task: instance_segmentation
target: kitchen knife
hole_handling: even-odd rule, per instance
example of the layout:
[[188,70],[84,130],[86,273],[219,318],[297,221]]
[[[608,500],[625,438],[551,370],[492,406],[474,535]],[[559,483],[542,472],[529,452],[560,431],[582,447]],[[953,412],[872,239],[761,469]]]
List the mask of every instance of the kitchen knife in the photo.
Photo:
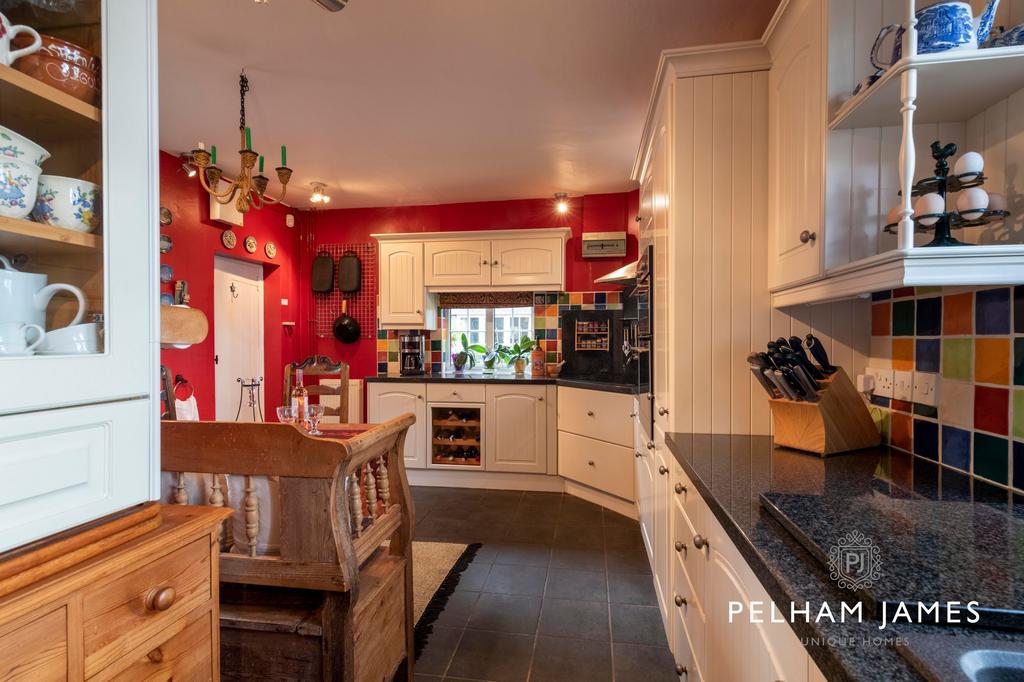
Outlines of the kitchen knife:
[[816,398],[816,392],[808,389],[801,383],[797,376],[794,368],[790,367],[785,367],[780,370],[783,374],[785,380],[801,400],[811,401]]
[[823,372],[827,374],[832,374],[836,372],[838,368],[830,363],[828,356],[821,341],[809,332],[806,337],[807,346],[811,353],[820,365]]
[[775,342],[777,346],[781,349],[787,348],[789,346],[789,342],[783,337],[778,337]]
[[749,369],[755,377],[772,399],[778,398],[782,395],[769,380],[765,376],[762,369],[753,366]]
[[815,379],[822,379],[825,375],[816,367],[812,363],[806,353],[799,338],[794,336],[789,340],[789,347],[797,363],[804,367],[808,374]]
[[805,391],[804,397],[811,402],[816,402],[818,398],[817,392],[820,388],[819,384],[811,377],[810,377],[802,366],[796,364],[792,369],[795,376]]
[[772,377],[775,384],[789,400],[800,401],[801,397],[787,380],[784,374],[784,370],[775,370],[770,372],[766,372],[766,375]]

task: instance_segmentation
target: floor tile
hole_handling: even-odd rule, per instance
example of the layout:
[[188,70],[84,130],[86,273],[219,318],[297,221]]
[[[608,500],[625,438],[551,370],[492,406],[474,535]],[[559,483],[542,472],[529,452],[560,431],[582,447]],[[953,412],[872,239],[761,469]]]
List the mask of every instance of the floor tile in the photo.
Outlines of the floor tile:
[[448,676],[504,682],[519,682],[527,680],[534,640],[533,635],[519,635],[503,633],[466,630],[448,670]]
[[652,574],[609,573],[609,601],[615,603],[649,606],[657,606],[657,600]]
[[548,524],[512,523],[504,540],[511,543],[529,543],[550,545],[554,542],[555,536],[556,526],[552,524]]
[[592,523],[583,525],[569,524],[560,524],[557,528],[555,536],[554,545],[558,547],[570,547],[600,550],[604,550],[604,529],[600,521],[596,524]]
[[546,566],[531,566],[500,564],[493,564],[482,591],[491,593],[521,595],[543,596],[548,570]]
[[494,560],[494,564],[506,564],[528,566],[547,566],[550,561],[551,553],[551,547],[538,544],[504,544],[499,548]]
[[607,569],[609,573],[615,572],[622,573],[650,573],[650,564],[645,550],[641,547],[637,548],[622,550],[615,549],[615,550],[610,549],[606,551]]
[[479,592],[456,590],[448,599],[443,610],[435,621],[437,625],[447,627],[465,627],[479,597]]
[[538,631],[539,634],[566,637],[573,637],[609,641],[609,628],[608,603],[600,602],[544,598]]
[[548,572],[547,585],[544,595],[549,598],[572,599],[579,600],[608,602],[608,589],[605,573],[567,569],[550,568]]
[[492,630],[503,632],[532,634],[536,631],[541,609],[541,599],[537,597],[483,593],[479,598],[468,623],[469,628]]
[[619,525],[610,526],[606,525],[604,529],[605,547],[610,550],[619,549],[637,549],[643,547],[643,542],[640,529],[638,523],[635,526]]
[[551,568],[565,568],[589,571],[605,571],[605,555],[601,551],[576,548],[556,547],[551,552]]
[[612,681],[612,668],[611,649],[608,643],[599,641],[538,636],[534,653],[532,668],[530,674],[530,682],[565,682],[569,681],[608,682]]
[[675,675],[675,661],[667,648],[615,643],[613,647],[614,671],[616,682],[678,682],[680,678]]
[[415,662],[415,670],[419,673],[434,675],[441,675],[445,673],[462,635],[462,629],[439,627],[435,625],[429,636],[425,646]]
[[643,644],[657,646],[668,646],[659,609],[654,607],[612,604],[611,609],[612,635],[613,641],[617,642]]
[[467,592],[478,592],[482,590],[485,583],[491,567],[490,563],[478,563],[475,559],[459,576],[459,581],[456,590]]

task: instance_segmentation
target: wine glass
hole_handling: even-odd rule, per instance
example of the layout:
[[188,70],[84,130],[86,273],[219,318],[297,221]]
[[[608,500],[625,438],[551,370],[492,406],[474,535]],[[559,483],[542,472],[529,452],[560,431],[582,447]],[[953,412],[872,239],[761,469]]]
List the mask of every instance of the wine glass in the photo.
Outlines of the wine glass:
[[307,405],[307,416],[309,423],[308,435],[324,435],[318,428],[319,421],[324,413],[324,406],[317,404]]
[[294,408],[290,406],[281,406],[276,408],[277,417],[280,423],[294,424],[296,420],[296,413]]

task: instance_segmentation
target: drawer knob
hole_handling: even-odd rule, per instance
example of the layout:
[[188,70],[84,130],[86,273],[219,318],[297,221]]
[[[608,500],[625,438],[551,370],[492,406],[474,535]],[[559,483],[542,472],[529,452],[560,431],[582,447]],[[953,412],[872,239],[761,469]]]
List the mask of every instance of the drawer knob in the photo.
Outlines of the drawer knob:
[[687,599],[679,595],[675,595],[674,602],[678,608],[688,604],[687,603]]
[[153,591],[146,597],[146,609],[152,611],[160,612],[168,610],[173,604],[176,598],[176,590],[172,587],[164,587]]
[[661,417],[668,414],[668,410],[662,407],[658,407],[658,413]]
[[423,396],[422,395],[418,395],[416,396],[418,400],[423,400]]
[[679,664],[677,664],[675,668],[676,674],[681,677],[684,676],[688,676],[688,671],[687,667]]
[[811,232],[808,230],[804,230],[799,234],[799,239],[802,244],[807,244],[807,243],[815,241],[817,236],[815,232]]
[[545,399],[544,398],[543,396],[539,396],[538,399],[539,402],[541,402]]
[[655,443],[652,441],[648,441],[646,444],[647,449],[651,450],[655,449]]
[[687,487],[680,483],[677,483],[674,488],[674,489],[677,494],[681,494],[685,492],[687,492]]
[[709,545],[708,541],[703,535],[698,534],[693,537],[693,544],[697,550],[703,549]]
[[586,415],[592,417],[594,416],[594,412],[592,410],[588,410],[586,414],[588,414]]
[[659,467],[659,474],[663,475],[667,474],[669,470],[663,465]]
[[160,663],[163,661],[164,657],[162,650],[158,647],[147,654],[147,658],[153,663]]
[[418,315],[422,314],[422,310],[420,309],[415,310],[415,312]]
[[595,466],[595,462],[593,460],[589,460],[588,463],[589,466],[593,467]]
[[678,552],[682,552],[686,550],[687,548],[685,543],[681,541],[676,541],[674,545],[675,550]]
[[636,412],[630,412],[629,415],[630,418],[634,418],[638,416],[638,413]]
[[634,453],[636,458],[640,458],[642,457],[642,453],[639,451],[635,451],[635,453]]

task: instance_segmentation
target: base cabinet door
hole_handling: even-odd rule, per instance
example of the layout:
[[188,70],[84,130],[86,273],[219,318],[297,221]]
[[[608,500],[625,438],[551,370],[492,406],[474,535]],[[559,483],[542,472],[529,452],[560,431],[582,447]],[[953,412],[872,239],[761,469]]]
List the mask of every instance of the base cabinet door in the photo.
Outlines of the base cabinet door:
[[653,512],[654,502],[653,497],[654,487],[652,466],[654,457],[653,451],[647,449],[643,430],[638,418],[634,424],[635,436],[634,451],[636,499],[642,536],[649,559],[654,564],[654,517]]
[[407,468],[426,468],[427,413],[425,397],[425,384],[412,382],[407,383],[373,382],[368,384],[367,393],[367,402],[368,422],[373,423],[380,423],[407,413],[415,414],[416,422],[409,428],[404,447],[404,463]]
[[545,402],[546,386],[513,386],[487,385],[485,397],[486,411],[484,441],[484,452],[485,468],[489,471],[532,473],[547,473],[547,407]]
[[667,453],[664,441],[664,435],[659,426],[655,424],[655,448],[652,452],[654,470],[652,474],[653,488],[654,564],[653,569],[656,587],[663,616],[668,613],[671,597],[669,553],[671,550],[670,517],[669,501],[670,480],[666,457]]

